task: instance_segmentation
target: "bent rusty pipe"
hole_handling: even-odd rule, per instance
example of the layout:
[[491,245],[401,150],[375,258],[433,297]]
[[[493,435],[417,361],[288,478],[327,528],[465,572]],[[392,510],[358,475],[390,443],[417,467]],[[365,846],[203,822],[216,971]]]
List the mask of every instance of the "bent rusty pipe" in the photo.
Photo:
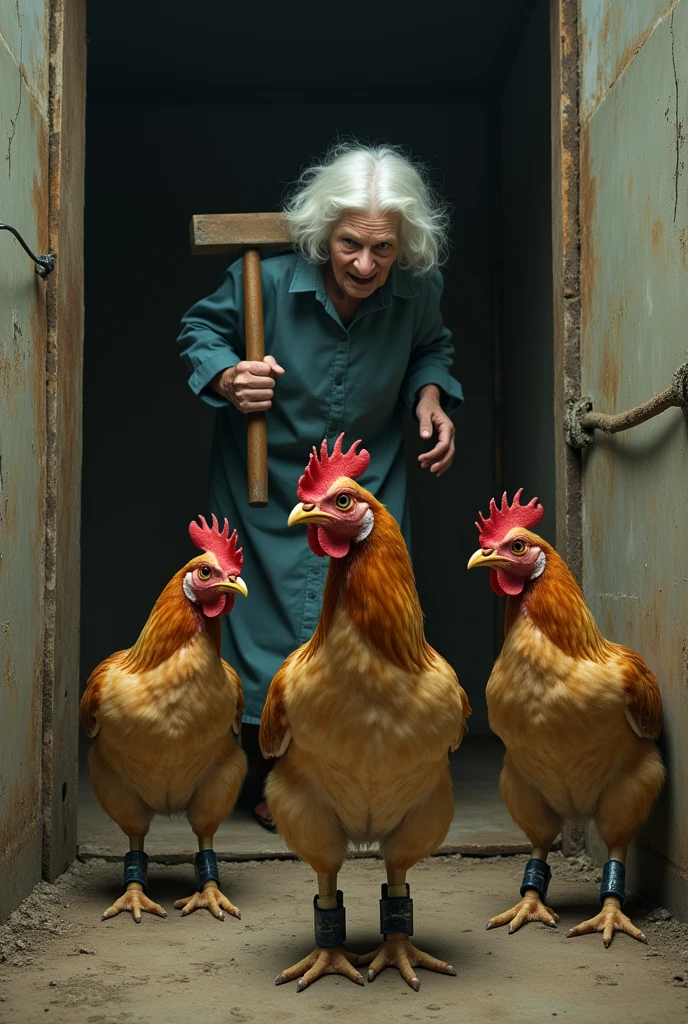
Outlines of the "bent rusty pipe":
[[594,430],[598,429],[608,434],[616,433],[638,425],[673,407],[688,409],[688,363],[684,363],[673,373],[671,385],[657,396],[638,406],[618,414],[610,414],[594,411],[592,399],[587,396],[571,400],[568,404],[565,416],[565,431],[567,444],[574,449],[581,449],[594,444]]

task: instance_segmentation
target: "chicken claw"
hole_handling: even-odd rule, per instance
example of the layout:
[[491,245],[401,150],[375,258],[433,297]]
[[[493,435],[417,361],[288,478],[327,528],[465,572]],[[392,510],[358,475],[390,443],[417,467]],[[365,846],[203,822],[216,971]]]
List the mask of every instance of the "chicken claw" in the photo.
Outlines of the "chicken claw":
[[119,899],[102,914],[101,920],[106,920],[116,916],[123,911],[130,911],[136,924],[141,922],[141,911],[154,914],[160,917],[166,917],[167,913],[160,905],[152,901],[139,889],[132,889],[126,891]]
[[367,981],[371,982],[385,967],[397,967],[404,979],[415,991],[419,991],[420,983],[413,968],[420,967],[454,976],[456,972],[453,967],[416,948],[410,942],[406,934],[400,933],[389,933],[384,942],[374,951],[358,958],[359,965],[370,964]]
[[189,897],[178,900],[174,903],[175,909],[184,909],[181,916],[185,916],[199,909],[208,909],[217,920],[224,920],[226,912],[237,919],[241,919],[241,912],[221,892],[216,886],[209,886],[202,891],[198,891]]
[[610,947],[615,931],[623,932],[640,941],[647,944],[647,939],[644,933],[639,930],[622,911],[616,899],[612,898],[612,902],[606,902],[598,915],[569,930],[567,938],[589,933],[602,932],[605,949]]
[[359,961],[358,955],[344,950],[341,946],[330,948],[318,947],[310,954],[295,965],[282,972],[276,979],[277,986],[299,977],[297,985],[297,992],[302,991],[319,978],[326,974],[334,974],[343,975],[358,984],[364,985],[363,978],[353,965]]
[[538,895],[527,895],[509,910],[491,919],[486,926],[487,930],[509,924],[508,932],[511,934],[520,928],[524,923],[539,921],[551,927],[556,928],[556,923],[559,919],[559,915],[543,904]]

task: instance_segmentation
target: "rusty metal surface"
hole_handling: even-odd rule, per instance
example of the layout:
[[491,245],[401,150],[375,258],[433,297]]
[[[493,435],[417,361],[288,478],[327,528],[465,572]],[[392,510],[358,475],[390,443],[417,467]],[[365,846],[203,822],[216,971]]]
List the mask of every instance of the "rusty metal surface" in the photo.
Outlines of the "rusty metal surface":
[[51,50],[52,85],[50,115],[50,195],[49,230],[51,246],[60,250],[60,258],[48,289],[47,410],[46,439],[46,548],[43,734],[43,877],[52,880],[63,871],[76,852],[76,798],[77,794],[79,638],[82,375],[84,314],[83,303],[83,211],[85,140],[86,0],[54,0],[52,7]]
[[[0,668],[0,872],[0,921],[41,876],[41,740],[45,468],[44,449],[45,425],[46,283],[36,276],[32,262],[13,238],[5,234],[0,242]],[[47,62],[45,5],[25,0],[0,3],[0,211],[18,227],[34,251],[48,251],[48,187]]]
[[552,129],[552,240],[553,262],[553,348],[556,504],[556,546],[580,582],[582,569],[581,541],[580,456],[566,445],[562,427],[567,402],[580,391],[580,345],[579,188],[578,84],[578,23],[577,0],[550,0],[551,109]]
[[587,122],[616,81],[627,71],[635,57],[649,37],[676,6],[679,0],[580,0],[581,20],[581,120]]
[[[642,40],[638,53],[581,128],[581,271],[582,317],[581,356],[582,392],[592,396],[596,406],[614,413],[636,405],[661,390],[688,353],[688,202],[684,172],[686,119],[688,115],[688,0],[683,0]],[[636,862],[643,865],[641,882],[654,888],[654,895],[680,916],[688,919],[688,819],[685,813],[688,785],[685,733],[688,720],[688,422],[682,410],[672,409],[626,433],[600,438],[584,454],[583,479],[584,586],[587,598],[606,637],[637,649],[660,679],[665,711],[663,746],[669,775],[665,792],[639,840]],[[582,27],[584,40],[599,29],[599,19]],[[584,0],[583,11],[598,10],[602,5]],[[637,4],[626,4],[623,12],[635,11]]]

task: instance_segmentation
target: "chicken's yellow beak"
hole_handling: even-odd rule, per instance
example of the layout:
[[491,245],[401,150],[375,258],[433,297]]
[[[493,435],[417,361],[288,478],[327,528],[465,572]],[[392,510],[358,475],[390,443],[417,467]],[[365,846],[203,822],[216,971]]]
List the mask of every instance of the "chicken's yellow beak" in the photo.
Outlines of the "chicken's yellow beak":
[[215,584],[213,589],[223,593],[238,593],[246,597],[248,596],[248,589],[245,583],[241,577],[235,577]]
[[325,526],[336,520],[335,516],[321,510],[317,506],[310,504],[298,503],[292,510],[289,516],[287,525],[290,527],[297,524],[314,525],[321,525]]
[[491,549],[485,549],[480,548],[474,553],[469,560],[467,565],[467,569],[471,569],[475,567],[486,567],[494,569],[499,568],[508,568],[510,564],[507,559],[494,553]]

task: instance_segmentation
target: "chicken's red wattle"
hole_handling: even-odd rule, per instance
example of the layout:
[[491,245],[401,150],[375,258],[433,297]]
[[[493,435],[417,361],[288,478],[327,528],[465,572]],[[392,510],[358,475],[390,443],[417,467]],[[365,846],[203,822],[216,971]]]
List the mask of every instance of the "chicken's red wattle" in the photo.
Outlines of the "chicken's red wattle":
[[490,573],[490,581],[493,591],[500,596],[516,596],[521,593],[525,584],[525,579],[513,575],[502,569],[492,570]]

